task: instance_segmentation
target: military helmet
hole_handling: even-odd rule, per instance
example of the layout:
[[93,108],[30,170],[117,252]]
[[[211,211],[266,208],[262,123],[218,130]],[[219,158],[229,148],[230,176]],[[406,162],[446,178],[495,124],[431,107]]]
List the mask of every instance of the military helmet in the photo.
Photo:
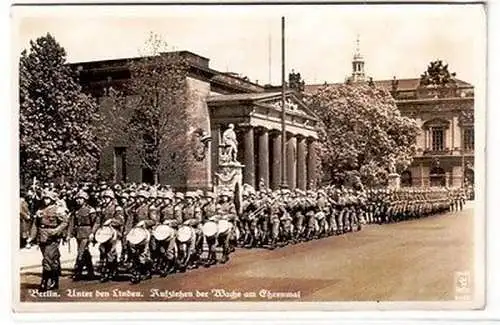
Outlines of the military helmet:
[[175,194],[175,198],[182,200],[184,199],[184,194],[181,192],[176,192]]
[[86,200],[90,199],[89,198],[89,195],[85,192],[81,190],[82,191],[80,191],[76,194],[75,199],[82,198]]
[[57,194],[55,192],[48,190],[44,190],[42,194],[42,198],[48,198],[54,201],[58,200],[57,199]]
[[148,191],[144,190],[139,190],[137,193],[137,197],[142,197],[147,199],[150,196]]
[[113,191],[109,189],[105,190],[104,190],[102,194],[102,197],[108,197],[114,199],[115,197],[115,195]]
[[184,197],[187,199],[188,198],[192,198],[193,200],[196,196],[194,192],[190,191],[186,192]]
[[165,192],[161,192],[163,193],[163,197],[164,199],[168,199],[172,201],[173,201],[174,197],[174,193],[170,191],[163,191]]
[[215,193],[210,191],[206,191],[204,196],[210,198],[214,199],[216,198],[216,194]]

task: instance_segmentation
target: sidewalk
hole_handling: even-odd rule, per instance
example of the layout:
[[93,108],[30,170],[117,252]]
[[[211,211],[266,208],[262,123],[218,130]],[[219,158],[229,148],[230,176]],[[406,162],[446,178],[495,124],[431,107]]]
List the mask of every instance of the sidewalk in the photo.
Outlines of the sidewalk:
[[[40,250],[38,246],[33,246],[29,249],[24,248],[19,250],[19,263],[21,273],[29,271],[33,271],[37,269],[41,268],[42,255]],[[73,266],[74,261],[76,260],[77,250],[77,243],[75,238],[72,238],[70,244],[61,244],[59,248],[61,256],[60,258],[62,266]],[[90,252],[93,258],[94,263],[98,260],[99,253],[97,244],[96,246],[90,245]],[[69,251],[69,246],[71,247],[71,251]]]

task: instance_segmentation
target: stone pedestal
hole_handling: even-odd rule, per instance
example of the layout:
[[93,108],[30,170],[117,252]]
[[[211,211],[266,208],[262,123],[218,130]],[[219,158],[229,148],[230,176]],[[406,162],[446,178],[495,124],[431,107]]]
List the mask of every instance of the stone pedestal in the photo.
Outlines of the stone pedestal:
[[388,175],[388,187],[391,189],[399,189],[400,187],[400,175],[396,173],[392,173]]
[[[244,166],[238,162],[228,162],[219,164],[217,171],[215,175],[216,184],[214,188],[216,195],[224,191],[228,191],[237,197],[233,198],[235,202],[242,202],[243,180],[243,170]],[[240,210],[242,206],[237,206],[237,209]]]

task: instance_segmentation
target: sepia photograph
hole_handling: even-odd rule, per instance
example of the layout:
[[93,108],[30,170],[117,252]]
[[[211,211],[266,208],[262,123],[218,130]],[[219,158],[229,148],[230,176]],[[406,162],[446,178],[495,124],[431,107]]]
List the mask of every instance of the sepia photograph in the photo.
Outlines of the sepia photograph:
[[485,208],[486,16],[484,4],[307,4],[107,5],[20,5],[11,6],[14,111],[18,121],[16,138],[19,161],[16,189],[19,193],[19,216],[13,227],[14,310],[18,311],[167,310],[266,310],[481,309],[485,302]]

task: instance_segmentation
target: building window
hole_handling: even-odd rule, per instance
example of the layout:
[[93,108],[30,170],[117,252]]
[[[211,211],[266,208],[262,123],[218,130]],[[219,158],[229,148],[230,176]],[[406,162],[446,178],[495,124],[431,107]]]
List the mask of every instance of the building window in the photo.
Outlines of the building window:
[[114,150],[114,178],[115,182],[119,183],[120,182],[126,182],[126,177],[127,173],[126,168],[126,147],[115,147]]
[[431,131],[432,147],[432,151],[443,151],[444,149],[444,128],[439,127],[437,128],[432,128]]
[[468,128],[464,128],[463,133],[463,146],[464,150],[473,150],[474,148],[474,129],[470,127]]

